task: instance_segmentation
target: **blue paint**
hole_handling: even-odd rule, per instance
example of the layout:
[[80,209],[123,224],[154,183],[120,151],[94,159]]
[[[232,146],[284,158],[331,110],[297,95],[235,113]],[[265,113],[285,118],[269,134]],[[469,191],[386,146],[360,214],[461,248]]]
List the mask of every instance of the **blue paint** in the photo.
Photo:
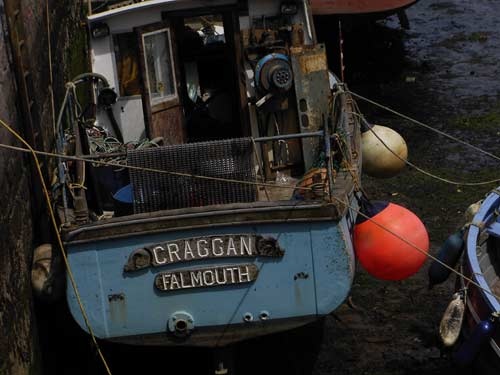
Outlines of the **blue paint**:
[[118,190],[113,196],[114,199],[122,203],[126,203],[131,204],[133,203],[133,196],[132,185],[128,184]]
[[[243,323],[243,316],[248,312],[257,318],[262,311],[269,312],[269,317],[255,335],[265,333],[273,319],[283,319],[328,314],[340,305],[348,295],[354,272],[354,259],[349,228],[346,218],[339,222],[311,222],[232,226],[133,236],[127,238],[68,245],[68,256],[84,305],[96,335],[101,338],[113,338],[143,334],[163,333],[172,314],[179,311],[185,311],[193,316],[197,328]],[[123,267],[132,251],[145,246],[183,238],[241,233],[250,233],[277,238],[285,253],[282,258],[249,258],[207,259],[155,268],[124,274]],[[154,277],[161,272],[219,265],[234,265],[253,262],[260,270],[257,280],[248,284],[165,292],[158,291],[154,286]],[[71,313],[82,328],[86,330],[73,290],[68,286],[67,298]]]
[[471,335],[460,347],[454,355],[454,359],[456,363],[462,366],[470,365],[478,355],[481,348],[492,336],[495,330],[496,326],[495,320],[491,319],[487,319],[478,323]]
[[262,69],[266,63],[274,59],[282,60],[287,62],[288,63],[289,62],[289,58],[285,55],[280,53],[272,53],[265,56],[259,60],[256,66],[255,71],[255,81],[257,86],[261,85],[260,84],[260,76]]
[[[466,339],[459,348],[454,357],[455,362],[461,365],[468,365],[474,362],[479,355],[484,352],[480,360],[486,367],[490,367],[494,372],[498,364],[498,358],[500,354],[494,332],[498,323],[494,313],[500,310],[500,301],[493,295],[488,281],[483,274],[483,270],[479,264],[478,249],[483,241],[484,232],[496,237],[500,237],[500,228],[496,212],[500,206],[500,196],[497,188],[494,192],[490,193],[482,203],[469,228],[466,240],[466,250],[463,269],[466,271],[466,275],[479,285],[481,289],[474,287],[465,280],[461,279],[461,286],[472,288],[477,292],[468,294],[467,313],[478,324],[471,331],[470,335],[465,334]],[[471,327],[464,327],[466,332]],[[490,316],[485,315],[489,312]]]
[[[490,193],[483,202],[478,212],[473,219],[473,224],[470,226],[466,241],[466,257],[471,269],[471,278],[477,283],[486,291],[491,291],[490,287],[483,276],[476,252],[479,239],[480,231],[479,227],[475,224],[486,223],[491,224],[491,219],[494,212],[500,205],[500,196],[496,193]],[[500,311],[500,302],[491,294],[480,290],[480,294],[487,304],[489,312]]]
[[445,282],[449,277],[451,273],[450,269],[445,267],[442,263],[453,269],[455,268],[463,252],[465,242],[463,238],[464,232],[463,230],[459,230],[448,237],[438,253],[437,260],[434,260],[428,270],[429,288],[430,289],[435,285]]

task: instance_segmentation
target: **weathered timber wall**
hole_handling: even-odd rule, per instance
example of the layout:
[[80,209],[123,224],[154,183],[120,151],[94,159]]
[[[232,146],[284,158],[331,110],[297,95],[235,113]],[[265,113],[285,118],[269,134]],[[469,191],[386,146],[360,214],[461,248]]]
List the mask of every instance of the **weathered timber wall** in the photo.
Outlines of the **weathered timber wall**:
[[[30,269],[33,247],[48,240],[50,231],[46,225],[40,227],[46,216],[45,207],[40,194],[34,194],[38,184],[32,178],[32,162],[29,155],[0,148],[0,375],[41,374],[41,360],[30,280]],[[12,39],[13,15],[10,10],[17,7],[22,12],[17,16],[21,23],[23,42],[22,64],[24,70],[29,71],[31,108],[31,116],[34,129],[40,134],[35,146],[49,151],[53,146],[52,121],[47,40],[46,2],[38,0],[0,0],[0,119],[8,123],[25,137],[29,138],[26,114],[23,105],[23,95],[19,91],[19,66],[16,59],[16,46]],[[81,66],[85,66],[85,56],[81,48],[75,53],[70,42],[80,26],[79,2],[67,0],[49,0],[51,27],[52,54],[54,70],[54,84],[56,111],[64,93],[64,84],[72,74],[65,66],[74,64],[75,55],[80,56]],[[0,126],[0,143],[20,146],[19,142]],[[48,172],[53,168],[53,161],[45,160]]]

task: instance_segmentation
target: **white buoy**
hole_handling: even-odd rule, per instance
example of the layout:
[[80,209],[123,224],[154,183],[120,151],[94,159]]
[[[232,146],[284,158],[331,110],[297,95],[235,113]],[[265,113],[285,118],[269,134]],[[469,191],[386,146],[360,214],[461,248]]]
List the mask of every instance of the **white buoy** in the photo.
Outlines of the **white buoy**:
[[478,212],[481,206],[482,202],[482,200],[478,200],[480,201],[474,203],[469,206],[465,212],[464,216],[465,216],[466,223],[470,223],[472,222],[474,217]]
[[393,130],[387,127],[379,125],[370,125],[370,129],[366,129],[362,134],[362,153],[363,157],[362,162],[363,172],[373,177],[386,178],[392,177],[398,174],[404,168],[408,155],[408,151],[406,143],[400,134]]

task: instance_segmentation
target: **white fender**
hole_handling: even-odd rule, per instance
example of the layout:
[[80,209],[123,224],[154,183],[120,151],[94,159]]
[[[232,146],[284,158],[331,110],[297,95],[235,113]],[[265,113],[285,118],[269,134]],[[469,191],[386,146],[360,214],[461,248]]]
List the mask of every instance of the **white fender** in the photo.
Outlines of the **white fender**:
[[[399,133],[387,127],[379,125],[374,125],[362,134],[362,156],[363,154],[362,164],[363,172],[371,176],[385,178],[396,176],[404,167],[408,156],[408,149],[406,143]],[[394,153],[400,157],[395,156]]]

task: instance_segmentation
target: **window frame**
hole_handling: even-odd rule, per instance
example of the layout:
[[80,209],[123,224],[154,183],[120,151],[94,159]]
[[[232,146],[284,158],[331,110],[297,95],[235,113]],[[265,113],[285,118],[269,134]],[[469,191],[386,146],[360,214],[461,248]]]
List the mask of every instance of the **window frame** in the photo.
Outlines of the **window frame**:
[[[174,51],[173,50],[171,34],[170,27],[165,27],[163,28],[154,30],[147,32],[141,33],[142,48],[144,52],[142,58],[143,60],[146,77],[144,77],[144,82],[146,87],[148,91],[150,104],[151,107],[155,107],[167,101],[174,99],[178,99],[178,94],[176,72],[175,60],[173,55]],[[156,98],[152,95],[151,88],[149,81],[149,71],[147,59],[147,56],[145,52],[145,38],[154,35],[161,33],[166,33],[168,42],[170,66],[173,82],[173,93],[168,95]]]
[[138,99],[142,98],[143,85],[141,81],[142,78],[141,73],[141,56],[140,49],[138,45],[136,46],[137,62],[139,71],[137,80],[140,87],[138,94],[126,95],[122,90],[122,84],[118,66],[118,56],[121,60],[122,54],[120,51],[117,56],[117,47],[119,52],[119,46],[116,42],[115,38],[119,38],[122,34],[130,34],[131,36],[135,36],[135,43],[137,43],[137,37],[135,32],[130,30],[119,30],[121,31],[113,32],[110,37],[111,49],[113,58],[114,74],[117,90],[119,95],[117,100],[123,100]]

